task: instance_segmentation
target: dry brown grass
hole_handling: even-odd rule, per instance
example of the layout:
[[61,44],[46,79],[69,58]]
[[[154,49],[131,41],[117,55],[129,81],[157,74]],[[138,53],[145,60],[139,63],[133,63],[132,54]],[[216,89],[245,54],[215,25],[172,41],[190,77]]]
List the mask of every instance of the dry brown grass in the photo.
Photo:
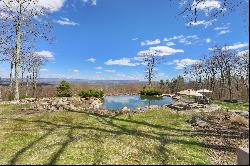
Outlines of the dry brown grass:
[[[83,83],[79,84],[71,84],[71,89],[70,89],[73,95],[77,95],[81,90],[90,90],[88,89],[102,90],[105,94],[106,95],[118,95],[133,94],[137,94],[143,88],[143,84],[138,83],[122,84],[98,84]],[[27,97],[39,97],[37,98],[46,97],[51,97],[55,96],[56,92],[56,89],[57,85],[38,85],[36,90],[34,93],[32,87],[26,88],[26,86],[20,87],[20,94],[21,98],[26,96]],[[10,100],[14,98],[13,91],[10,87],[6,86],[2,88],[2,99],[5,100]]]
[[230,119],[230,122],[233,124],[244,126],[248,126],[249,124],[249,120],[239,115],[234,115],[236,116],[232,116]]

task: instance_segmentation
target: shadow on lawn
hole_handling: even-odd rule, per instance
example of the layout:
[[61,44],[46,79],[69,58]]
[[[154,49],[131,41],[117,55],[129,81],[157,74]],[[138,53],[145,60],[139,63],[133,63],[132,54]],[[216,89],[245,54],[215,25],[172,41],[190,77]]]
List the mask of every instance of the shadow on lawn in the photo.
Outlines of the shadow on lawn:
[[[22,155],[33,146],[37,144],[54,132],[57,128],[62,128],[68,131],[66,135],[66,139],[60,144],[60,148],[49,158],[47,164],[51,165],[56,164],[60,157],[64,152],[67,147],[73,142],[78,140],[82,138],[82,137],[87,138],[90,136],[86,135],[74,135],[73,133],[74,129],[99,131],[101,133],[107,133],[115,135],[126,135],[139,137],[156,140],[161,144],[155,149],[158,151],[159,160],[163,165],[168,163],[169,150],[164,146],[169,143],[174,143],[186,145],[192,145],[214,149],[222,151],[235,151],[235,147],[221,145],[211,144],[207,144],[196,141],[188,141],[181,139],[174,139],[170,137],[173,136],[179,138],[186,136],[192,137],[199,136],[206,136],[229,137],[228,133],[224,134],[219,134],[212,131],[208,131],[205,133],[197,132],[189,130],[184,130],[176,128],[171,128],[171,127],[153,124],[148,123],[144,121],[140,121],[132,120],[132,118],[126,119],[122,119],[117,116],[108,116],[95,114],[91,113],[81,112],[73,112],[78,113],[90,115],[95,118],[101,123],[112,127],[112,129],[105,129],[105,127],[93,127],[85,125],[79,125],[71,123],[63,124],[59,124],[52,122],[41,120],[27,120],[19,118],[10,120],[20,121],[30,123],[36,123],[40,126],[48,125],[51,128],[46,133],[26,146],[14,154],[14,155],[9,162],[9,164],[15,164]],[[141,130],[134,129],[130,129],[121,125],[114,123],[114,121],[127,122],[133,124],[137,124],[142,125],[156,129],[163,129],[167,131],[176,132],[181,135],[171,134],[165,134],[161,132],[149,131],[151,132],[145,132]],[[95,160],[93,164],[100,164],[102,161],[102,156],[101,149],[96,149]],[[102,142],[98,139],[102,137],[97,135],[97,138],[90,137],[96,140],[98,147],[101,146]],[[6,117],[1,119],[7,119]]]
[[42,140],[49,136],[54,130],[53,128],[51,129],[50,129],[44,134],[40,137],[32,142],[26,146],[22,148],[22,149],[15,153],[15,154],[8,163],[11,165],[17,164],[16,163],[19,157],[21,157],[23,153],[24,153],[37,143],[38,143]]

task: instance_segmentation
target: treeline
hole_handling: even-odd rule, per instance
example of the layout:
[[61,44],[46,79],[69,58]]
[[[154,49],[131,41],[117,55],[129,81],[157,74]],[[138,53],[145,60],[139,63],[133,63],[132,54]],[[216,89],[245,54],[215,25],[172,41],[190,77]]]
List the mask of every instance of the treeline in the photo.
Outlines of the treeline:
[[176,76],[178,77],[171,79],[173,80],[160,80],[158,84],[154,85],[156,87],[154,88],[160,89],[162,93],[169,93],[174,94],[180,91],[185,89],[186,87],[187,89],[184,77],[180,76]]
[[209,55],[201,59],[199,63],[194,64],[185,68],[184,77],[180,76],[171,80],[162,81],[162,80],[158,83],[158,87],[167,93],[175,93],[181,90],[190,88],[195,90],[202,89],[208,89],[213,91],[211,98],[225,100],[231,100],[235,99],[249,101],[249,50],[238,52],[231,50],[226,46],[224,47],[216,47],[212,49]]
[[241,52],[237,52],[231,49],[227,46],[222,47],[216,47],[211,50],[209,56],[205,56],[200,62],[201,63],[194,64],[189,67],[185,68],[185,76],[189,81],[189,86],[192,86],[196,88],[205,88],[209,89],[213,91],[213,97],[217,99],[230,99],[228,100],[236,99],[249,100],[249,49]]

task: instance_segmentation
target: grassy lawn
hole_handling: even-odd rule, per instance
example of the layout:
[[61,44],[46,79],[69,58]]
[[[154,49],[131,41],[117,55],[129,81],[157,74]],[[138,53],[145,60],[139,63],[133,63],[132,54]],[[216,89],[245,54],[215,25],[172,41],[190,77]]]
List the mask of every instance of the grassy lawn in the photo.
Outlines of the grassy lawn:
[[230,103],[222,101],[216,100],[212,102],[215,104],[217,104],[221,106],[222,108],[227,109],[236,110],[240,110],[244,111],[249,110],[249,104],[250,103],[246,102]]
[[210,164],[207,151],[199,141],[195,135],[192,135],[191,128],[186,122],[189,117],[186,115],[181,115],[165,110],[151,111],[140,114],[112,116],[104,116],[89,114],[81,112],[42,112],[22,111],[17,109],[16,106],[0,106],[0,164]]

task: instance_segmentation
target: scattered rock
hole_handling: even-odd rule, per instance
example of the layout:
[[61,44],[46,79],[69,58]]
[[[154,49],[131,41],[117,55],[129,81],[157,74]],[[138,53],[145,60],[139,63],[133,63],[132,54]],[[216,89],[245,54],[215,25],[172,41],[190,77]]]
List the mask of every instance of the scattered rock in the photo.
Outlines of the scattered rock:
[[94,100],[91,104],[90,108],[95,109],[99,109],[101,107],[102,103],[100,101]]
[[152,105],[147,108],[151,109],[158,109],[160,107],[157,105]]
[[131,110],[127,107],[125,107],[121,110],[125,112],[127,111],[129,111]]
[[249,111],[235,110],[230,110],[228,111],[244,117],[247,118],[249,118]]
[[[236,160],[236,148],[249,146],[249,128],[248,119],[244,117],[230,111],[225,111],[221,110],[219,111],[215,111],[211,112],[198,116],[194,116],[191,120],[195,125],[194,132],[199,135],[199,139],[204,145],[208,147],[209,156],[212,163],[212,165],[233,165]],[[214,147],[222,147],[220,148],[213,148],[209,147],[210,145]]]
[[191,123],[192,126],[206,127],[208,124],[207,125],[207,121],[206,117],[199,115],[195,116],[193,116],[191,120],[188,122]]

